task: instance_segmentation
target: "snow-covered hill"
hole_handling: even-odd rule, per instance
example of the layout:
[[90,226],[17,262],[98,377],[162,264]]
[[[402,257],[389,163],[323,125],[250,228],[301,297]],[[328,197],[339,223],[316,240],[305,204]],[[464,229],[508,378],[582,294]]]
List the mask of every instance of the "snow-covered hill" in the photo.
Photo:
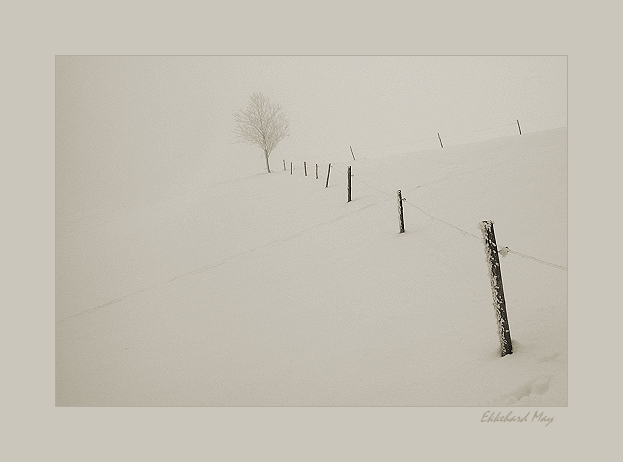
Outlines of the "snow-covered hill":
[[[486,405],[567,406],[567,129],[557,129],[419,152],[361,159],[308,157],[308,176],[304,175],[301,155],[274,154],[271,162],[274,172],[210,184],[124,210],[81,216],[57,216],[56,257],[56,390],[58,406],[482,406]],[[500,260],[514,353],[501,358],[483,245],[477,225],[483,220],[494,220],[498,247],[508,246],[512,252]],[[399,235],[396,190],[403,191],[406,233]],[[352,201],[347,203],[346,168],[353,166]],[[332,162],[329,188],[325,188],[327,161]],[[320,179],[315,178],[315,162],[319,163]]]

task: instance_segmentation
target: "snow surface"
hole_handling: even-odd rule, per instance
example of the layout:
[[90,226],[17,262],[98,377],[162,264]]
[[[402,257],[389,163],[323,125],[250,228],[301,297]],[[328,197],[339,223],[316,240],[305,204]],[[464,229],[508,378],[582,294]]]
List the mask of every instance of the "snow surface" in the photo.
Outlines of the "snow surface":
[[[567,270],[567,219],[567,130],[563,128],[423,151],[376,157],[370,152],[354,161],[348,151],[335,157],[291,155],[276,150],[271,158],[272,173],[209,183],[123,209],[57,215],[56,260],[56,399],[59,406],[567,406]],[[514,354],[501,357],[483,242],[477,225],[483,220],[494,220],[497,244],[512,251],[500,259]],[[399,235],[396,190],[403,190],[405,233]],[[352,202],[347,203],[346,168],[353,166]],[[324,188],[328,161],[333,164],[329,188]],[[316,180],[314,163],[319,162],[320,179]],[[303,160],[307,162],[309,177],[303,174]],[[523,257],[530,256],[557,266]]]

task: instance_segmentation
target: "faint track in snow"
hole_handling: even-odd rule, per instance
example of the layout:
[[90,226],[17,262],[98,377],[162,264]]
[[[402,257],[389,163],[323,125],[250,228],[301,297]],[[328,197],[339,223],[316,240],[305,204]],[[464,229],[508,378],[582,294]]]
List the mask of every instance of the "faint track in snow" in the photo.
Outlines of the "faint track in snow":
[[424,183],[407,190],[405,191],[408,193],[415,191],[417,189],[445,181],[450,179],[459,177],[489,168],[501,165],[507,163],[511,160],[509,159],[493,164],[488,164],[471,170],[454,173],[448,175],[444,177]]
[[167,280],[162,281],[147,287],[114,299],[100,305],[78,312],[58,321],[57,324],[61,324],[74,318],[92,313],[113,305],[124,301],[134,296],[151,290],[163,285],[188,276],[199,274],[224,264],[236,258],[279,242],[283,242],[291,240],[301,236],[310,231],[335,222],[355,214],[361,211],[375,206],[388,201],[388,199],[384,199],[361,207],[357,209],[339,216],[320,223],[315,224],[303,230],[297,232],[288,236],[278,238],[252,248],[243,251],[225,258],[219,262],[205,266],[179,274]]

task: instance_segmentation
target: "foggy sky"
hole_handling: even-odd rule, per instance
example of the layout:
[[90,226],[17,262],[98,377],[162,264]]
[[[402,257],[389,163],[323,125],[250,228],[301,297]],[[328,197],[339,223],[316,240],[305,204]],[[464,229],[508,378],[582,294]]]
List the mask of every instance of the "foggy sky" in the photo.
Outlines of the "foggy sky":
[[192,185],[206,184],[264,172],[260,149],[235,142],[233,113],[246,107],[250,94],[260,91],[282,107],[290,123],[291,136],[283,140],[271,156],[271,166],[278,170],[282,159],[312,159],[320,154],[349,158],[349,145],[357,152],[374,152],[377,146],[395,145],[396,151],[407,152],[436,145],[415,142],[436,137],[439,131],[448,145],[464,141],[460,134],[475,132],[484,139],[516,134],[514,123],[519,118],[524,132],[566,126],[567,96],[567,60],[565,56],[543,57],[391,57],[369,56],[350,57],[120,56],[58,56],[56,60],[56,196],[57,216],[88,213],[125,207]]

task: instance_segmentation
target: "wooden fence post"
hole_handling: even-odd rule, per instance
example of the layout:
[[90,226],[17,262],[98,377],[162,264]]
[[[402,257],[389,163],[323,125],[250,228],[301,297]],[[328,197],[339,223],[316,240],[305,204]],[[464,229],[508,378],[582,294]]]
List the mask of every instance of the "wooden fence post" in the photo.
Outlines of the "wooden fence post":
[[330,172],[331,168],[331,164],[329,163],[328,167],[328,171],[327,176],[326,184],[325,188],[328,188]]
[[307,176],[307,173],[306,162],[304,162],[304,168],[305,176]]
[[286,162],[284,159],[283,162],[284,171],[286,171]]
[[351,153],[354,161],[355,159],[356,161],[352,148],[352,146],[349,146],[350,148]]
[[318,164],[315,164],[316,175],[316,179],[320,178],[318,176]]
[[498,251],[492,221],[482,221],[480,227],[484,240],[486,257],[489,269],[489,273],[496,318],[498,325],[498,334],[501,347],[501,357],[512,353],[512,345],[506,309]]
[[443,145],[442,140],[439,133],[438,132],[438,136],[441,146],[442,149],[443,147]]
[[348,198],[347,202],[350,202],[351,200],[351,175],[351,166],[349,166],[348,169],[347,173],[348,179]]
[[293,169],[293,166],[291,161],[290,170],[292,176]]
[[403,233],[405,232],[404,227],[403,206],[402,202],[406,199],[402,198],[401,190],[398,190],[397,193],[398,206],[399,218],[399,233]]
[[521,132],[520,123],[519,125],[519,121],[517,118],[517,124],[519,129],[519,133],[521,135],[522,133]]

